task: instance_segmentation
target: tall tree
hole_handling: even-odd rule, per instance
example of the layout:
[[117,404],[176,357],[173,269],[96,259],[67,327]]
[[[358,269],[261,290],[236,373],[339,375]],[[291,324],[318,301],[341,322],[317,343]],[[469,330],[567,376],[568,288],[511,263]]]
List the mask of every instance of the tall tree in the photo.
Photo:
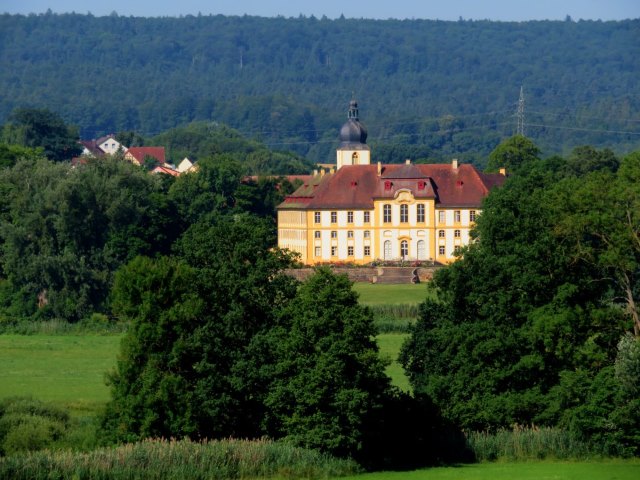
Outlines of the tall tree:
[[509,174],[516,171],[525,164],[539,158],[540,151],[536,145],[529,139],[521,135],[516,135],[500,143],[490,154],[487,167],[489,171],[497,172],[501,168],[505,168]]
[[59,115],[47,109],[31,109],[21,108],[16,110],[9,116],[9,122],[4,126],[2,138],[6,143],[15,144],[27,147],[42,147],[44,155],[51,160],[56,161],[68,160],[81,153],[82,149],[78,143],[79,137],[77,128],[68,126]]
[[268,333],[274,358],[273,379],[265,400],[267,406],[266,421],[269,433],[277,437],[286,437],[298,445],[319,449],[343,456],[353,456],[363,449],[369,424],[377,411],[381,410],[389,389],[389,380],[384,371],[385,365],[380,358],[374,337],[376,333],[371,312],[361,305],[346,276],[336,276],[327,269],[320,269],[300,286],[295,298],[285,309],[280,325]]
[[279,272],[289,263],[289,257],[272,248],[272,230],[269,222],[245,215],[219,217],[214,224],[200,223],[189,228],[176,247],[179,258],[137,259],[118,273],[114,287],[114,313],[132,322],[117,368],[111,375],[112,397],[103,423],[108,436],[116,440],[128,440],[154,436],[203,438],[238,437],[258,437],[262,435],[261,422],[264,412],[265,379],[260,374],[260,357],[256,357],[254,343],[257,335],[273,326],[277,313],[284,303],[295,294],[295,281]]

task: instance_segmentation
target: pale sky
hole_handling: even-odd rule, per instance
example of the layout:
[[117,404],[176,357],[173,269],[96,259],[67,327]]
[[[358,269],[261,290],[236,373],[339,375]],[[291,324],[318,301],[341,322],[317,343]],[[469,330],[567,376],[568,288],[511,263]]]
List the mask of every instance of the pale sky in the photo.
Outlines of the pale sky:
[[613,20],[640,18],[640,0],[384,0],[317,0],[313,1],[299,0],[127,0],[0,0],[0,13],[45,13],[49,8],[55,13],[75,12],[84,14],[90,12],[96,16],[107,15],[114,11],[123,16],[139,16],[150,17],[198,14],[248,15],[270,17],[281,15],[286,17],[309,16],[336,18],[342,14],[348,18],[404,19],[409,18],[451,20],[463,19],[513,21],[538,20],[563,20],[568,14],[575,20]]

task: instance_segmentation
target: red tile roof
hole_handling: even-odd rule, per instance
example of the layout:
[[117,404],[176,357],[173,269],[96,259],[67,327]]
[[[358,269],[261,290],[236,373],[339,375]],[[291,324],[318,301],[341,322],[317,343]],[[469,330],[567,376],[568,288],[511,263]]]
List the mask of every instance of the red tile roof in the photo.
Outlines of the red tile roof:
[[173,176],[179,176],[180,174],[181,173],[176,170],[165,166],[157,166],[150,172],[153,173],[160,173],[167,174]]
[[131,154],[141,165],[144,161],[144,158],[147,156],[154,158],[160,163],[163,164],[165,163],[165,147],[132,147],[128,149],[127,154]]
[[383,166],[378,176],[378,165],[356,165],[344,166],[336,172],[313,176],[283,202],[278,208],[285,209],[372,209],[375,199],[395,198],[400,190],[410,190],[415,198],[434,198],[439,207],[479,207],[490,189],[503,183],[505,177],[499,174],[486,174],[478,172],[473,165],[463,164],[455,168],[450,164],[400,164]]

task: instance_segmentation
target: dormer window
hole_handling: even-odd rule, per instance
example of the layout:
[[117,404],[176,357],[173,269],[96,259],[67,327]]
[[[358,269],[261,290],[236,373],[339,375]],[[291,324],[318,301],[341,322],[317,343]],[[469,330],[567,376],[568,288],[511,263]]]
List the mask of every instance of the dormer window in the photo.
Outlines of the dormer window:
[[422,181],[418,182],[418,189],[421,190],[425,190],[426,186],[426,182]]
[[458,187],[462,187],[463,186],[463,182],[462,180],[458,180],[456,183],[457,188]]
[[388,180],[387,179],[384,183],[384,189],[387,190],[391,190],[392,186],[392,182]]

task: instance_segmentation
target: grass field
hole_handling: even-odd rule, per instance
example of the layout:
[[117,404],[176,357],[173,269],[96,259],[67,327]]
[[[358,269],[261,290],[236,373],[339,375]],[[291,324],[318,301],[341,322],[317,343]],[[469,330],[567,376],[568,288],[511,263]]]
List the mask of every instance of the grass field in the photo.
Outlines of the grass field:
[[389,334],[381,334],[377,336],[377,340],[380,350],[380,354],[385,358],[389,359],[392,363],[387,367],[386,372],[388,376],[392,378],[392,384],[407,392],[410,391],[410,386],[407,378],[404,373],[402,366],[398,363],[397,359],[401,346],[408,334],[387,333]]
[[415,284],[376,284],[360,282],[354,284],[354,290],[359,293],[361,303],[369,306],[380,305],[385,305],[408,304],[416,305],[424,301],[428,294],[427,283]]
[[608,460],[589,462],[555,462],[551,461],[524,463],[489,463],[462,465],[455,467],[442,467],[406,472],[382,472],[346,477],[342,480],[637,480],[640,476],[640,460]]
[[[115,365],[121,336],[73,335],[33,335],[29,336],[15,335],[0,335],[0,398],[17,395],[30,395],[40,400],[54,402],[75,411],[92,410],[104,404],[109,398],[109,391],[104,382],[104,374]],[[409,391],[409,384],[400,365],[396,360],[401,346],[407,334],[381,334],[377,338],[381,354],[393,362],[387,369],[387,373],[392,379],[393,384],[404,390]]]
[[93,410],[104,404],[109,398],[109,389],[104,383],[104,374],[115,365],[120,339],[120,335],[108,336],[86,335],[35,335],[31,336],[13,335],[0,335],[0,398],[18,395],[29,395],[40,400],[53,402],[67,407],[74,413]]

